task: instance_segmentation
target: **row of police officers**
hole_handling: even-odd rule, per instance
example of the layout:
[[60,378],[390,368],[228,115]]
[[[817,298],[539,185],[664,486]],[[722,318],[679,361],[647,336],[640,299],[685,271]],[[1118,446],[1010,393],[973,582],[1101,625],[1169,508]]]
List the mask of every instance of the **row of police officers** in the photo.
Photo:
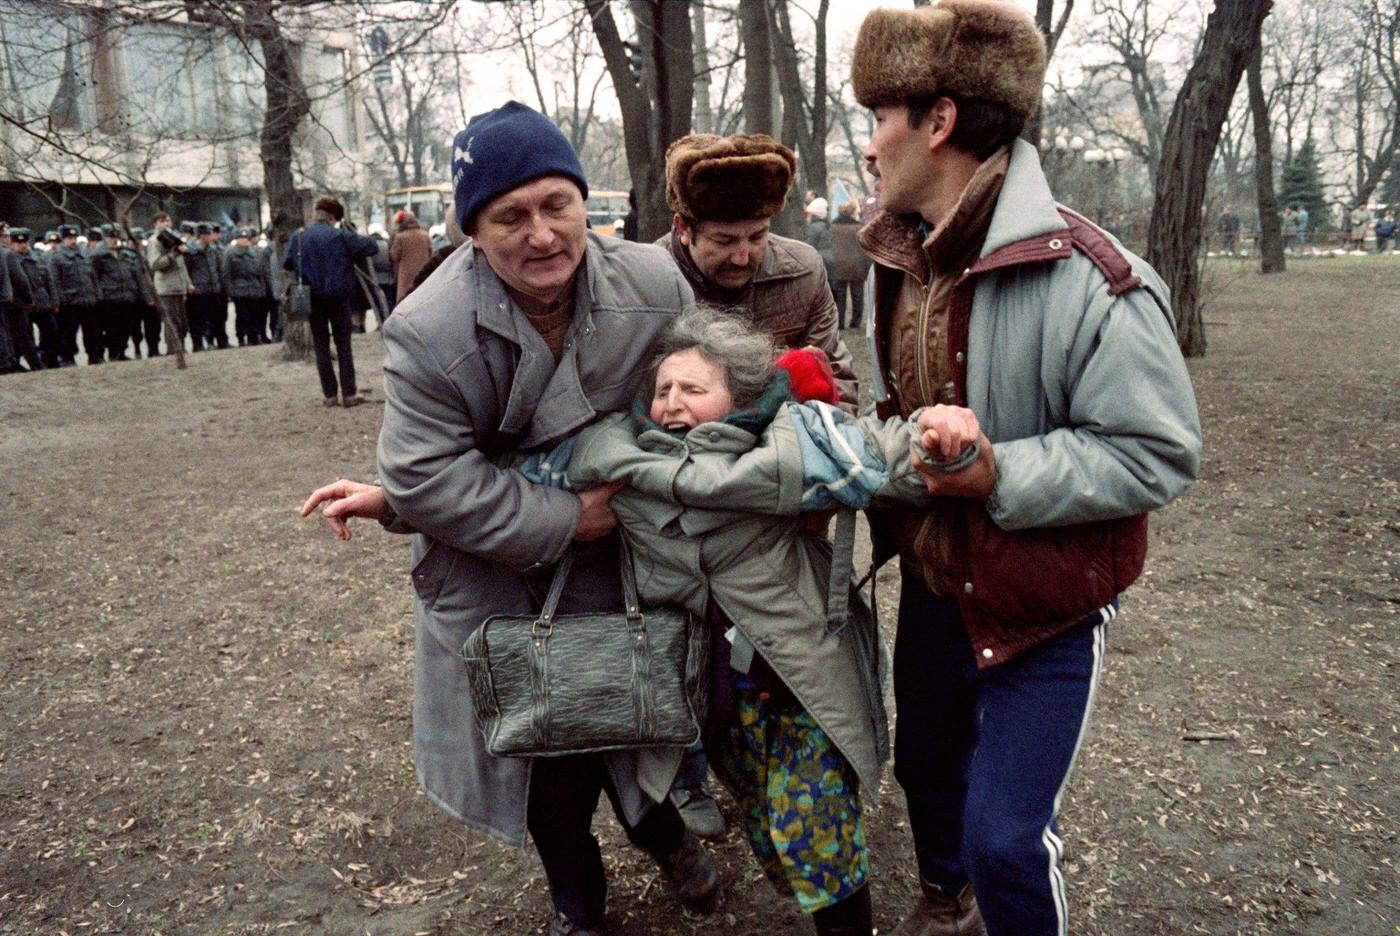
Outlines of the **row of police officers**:
[[80,340],[89,365],[141,357],[143,339],[147,357],[161,355],[162,313],[157,294],[169,292],[168,276],[156,274],[162,257],[170,252],[179,256],[181,304],[189,310],[165,330],[165,354],[188,337],[193,351],[231,347],[227,326],[230,299],[235,307],[235,335],[239,345],[259,344],[280,339],[271,252],[256,243],[258,232],[250,228],[237,229],[230,244],[223,244],[218,224],[182,222],[177,233],[169,229],[168,215],[157,215],[157,239],[138,226],[125,231],[115,223],[88,230],[85,243],[77,226],[63,225],[39,239],[28,228],[0,226],[0,373],[74,365]]

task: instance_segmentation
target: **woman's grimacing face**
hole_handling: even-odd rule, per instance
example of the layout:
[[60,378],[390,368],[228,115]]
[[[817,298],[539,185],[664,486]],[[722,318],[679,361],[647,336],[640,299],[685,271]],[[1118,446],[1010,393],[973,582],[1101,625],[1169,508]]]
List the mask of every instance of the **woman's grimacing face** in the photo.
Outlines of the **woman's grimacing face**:
[[668,429],[689,429],[701,424],[720,420],[734,409],[723,366],[701,354],[698,349],[691,348],[668,355],[658,367],[655,390],[650,407],[650,419]]

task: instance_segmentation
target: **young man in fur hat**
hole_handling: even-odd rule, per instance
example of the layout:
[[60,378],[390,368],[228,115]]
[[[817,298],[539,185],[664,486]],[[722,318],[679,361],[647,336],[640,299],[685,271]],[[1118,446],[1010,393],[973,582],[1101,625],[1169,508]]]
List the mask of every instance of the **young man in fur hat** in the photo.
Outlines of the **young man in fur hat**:
[[853,54],[853,85],[859,102],[874,110],[877,126],[867,151],[883,208],[859,237],[875,264],[876,396],[882,413],[909,416],[916,408],[942,403],[966,408],[979,454],[967,468],[950,473],[926,469],[929,489],[948,498],[938,510],[875,518],[876,541],[899,553],[903,576],[893,673],[899,715],[894,774],[906,793],[923,898],[895,933],[1031,936],[1066,933],[1066,900],[1056,813],[1088,719],[1102,664],[1106,625],[1145,560],[1147,514],[1187,488],[1199,467],[1200,429],[1192,388],[1177,345],[1168,293],[1156,274],[1109,235],[1053,201],[1034,147],[1017,137],[1038,106],[1045,66],[1044,43],[1029,15],[1012,2],[946,0],[917,10],[877,9],[864,20]]
[[674,230],[656,242],[668,248],[701,303],[748,309],[754,324],[788,347],[816,346],[827,355],[837,379],[842,405],[853,410],[857,401],[857,386],[849,352],[838,333],[835,303],[821,255],[802,241],[771,234],[771,220],[782,208],[792,184],[796,163],[793,151],[765,135],[692,134],[675,141],[667,151],[667,201],[674,213]]

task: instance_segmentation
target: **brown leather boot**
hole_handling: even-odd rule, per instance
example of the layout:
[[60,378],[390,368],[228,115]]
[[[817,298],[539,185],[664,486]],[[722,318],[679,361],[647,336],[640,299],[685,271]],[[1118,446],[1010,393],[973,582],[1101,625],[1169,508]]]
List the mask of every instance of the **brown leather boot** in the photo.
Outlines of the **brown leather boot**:
[[679,848],[669,855],[655,857],[673,893],[686,909],[696,913],[707,914],[714,911],[719,893],[719,874],[714,861],[708,856],[700,842],[693,834],[687,831]]
[[956,898],[948,896],[942,889],[921,880],[922,895],[919,903],[909,917],[891,932],[891,936],[987,936],[987,931],[983,922],[971,885],[967,885]]

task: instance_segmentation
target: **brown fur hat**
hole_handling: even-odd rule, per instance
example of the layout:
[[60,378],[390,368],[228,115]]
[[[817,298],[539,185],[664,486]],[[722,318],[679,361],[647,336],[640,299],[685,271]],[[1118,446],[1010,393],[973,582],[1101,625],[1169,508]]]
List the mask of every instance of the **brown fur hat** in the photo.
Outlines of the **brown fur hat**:
[[1046,69],[1045,41],[1029,13],[1008,0],[940,0],[932,6],[911,9],[874,9],[862,22],[853,52],[852,83],[859,104],[872,108],[947,94],[1004,104],[1027,119],[1037,112]]
[[724,222],[751,220],[776,215],[782,208],[795,175],[796,161],[793,151],[766,135],[736,134],[724,137],[713,134],[692,134],[676,140],[666,153],[667,201],[674,212],[691,220]]

